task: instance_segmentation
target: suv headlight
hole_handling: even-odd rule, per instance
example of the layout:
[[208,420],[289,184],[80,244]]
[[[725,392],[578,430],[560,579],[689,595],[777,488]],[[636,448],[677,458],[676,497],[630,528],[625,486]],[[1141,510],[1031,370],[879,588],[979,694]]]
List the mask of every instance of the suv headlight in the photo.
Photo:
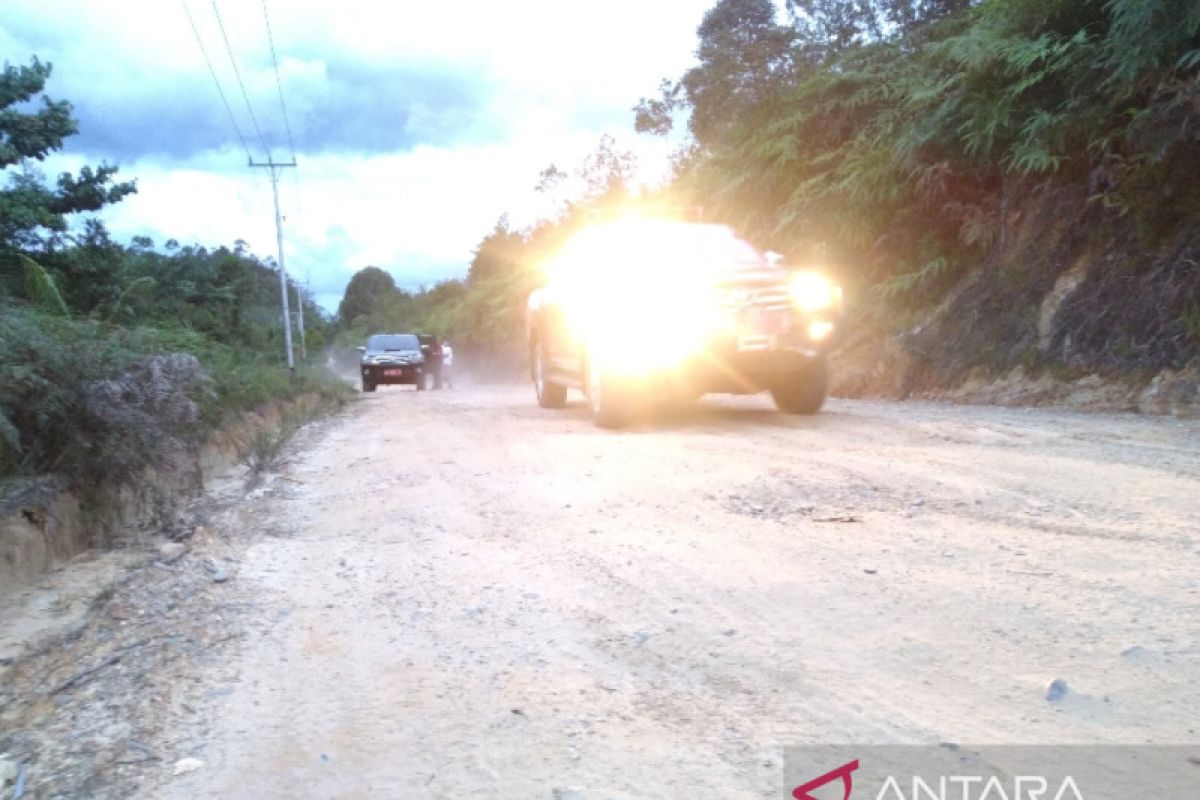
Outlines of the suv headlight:
[[794,303],[802,312],[809,313],[834,309],[842,303],[842,292],[841,288],[819,273],[811,271],[800,271],[793,275],[791,283],[791,292]]

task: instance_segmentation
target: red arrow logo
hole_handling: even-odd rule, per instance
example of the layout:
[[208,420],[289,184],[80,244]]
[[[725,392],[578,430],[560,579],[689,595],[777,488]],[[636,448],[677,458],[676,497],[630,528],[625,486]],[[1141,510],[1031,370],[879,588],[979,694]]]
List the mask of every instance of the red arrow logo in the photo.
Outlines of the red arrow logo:
[[842,785],[844,791],[843,800],[849,800],[852,788],[852,780],[851,773],[859,768],[859,761],[856,759],[837,768],[794,789],[792,795],[795,800],[819,800],[808,793],[841,777]]

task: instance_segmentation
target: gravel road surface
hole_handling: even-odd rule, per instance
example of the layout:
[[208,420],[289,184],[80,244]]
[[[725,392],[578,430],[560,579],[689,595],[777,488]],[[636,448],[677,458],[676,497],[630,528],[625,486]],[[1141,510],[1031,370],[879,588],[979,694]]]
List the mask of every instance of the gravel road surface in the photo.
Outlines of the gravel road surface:
[[[1200,739],[1200,422],[931,404],[833,401],[821,416],[795,419],[775,414],[767,397],[710,400],[626,432],[596,430],[579,402],[560,412],[537,408],[528,388],[479,388],[422,393],[385,387],[291,447],[284,473],[248,518],[237,574],[221,589],[243,604],[246,636],[177,690],[188,704],[153,747],[170,754],[157,795],[180,797],[782,798],[781,748],[813,743],[1182,743]],[[197,758],[187,773],[170,777],[172,760]],[[1047,684],[1065,680],[1066,696],[1048,701]]]

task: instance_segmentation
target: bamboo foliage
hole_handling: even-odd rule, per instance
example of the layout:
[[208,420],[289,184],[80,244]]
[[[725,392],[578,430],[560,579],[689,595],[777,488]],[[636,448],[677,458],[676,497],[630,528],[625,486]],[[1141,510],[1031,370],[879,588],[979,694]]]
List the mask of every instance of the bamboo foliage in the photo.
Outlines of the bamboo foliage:
[[815,65],[800,59],[772,105],[773,112],[752,130],[744,130],[694,164],[679,186],[717,200],[719,216],[745,223],[747,233],[782,250],[813,240],[827,241],[860,269],[864,281],[885,283],[885,293],[899,297],[979,257],[996,239],[1005,191],[1045,184],[1086,186],[1109,206],[1129,208],[1151,218],[1168,195],[1178,199],[1200,195],[1183,177],[1200,156],[1200,4],[1190,0],[985,0],[901,36],[864,40]]
[[[117,298],[105,317],[106,321],[111,322],[117,319],[125,307],[128,299],[139,294],[152,292],[157,286],[157,282],[150,276],[142,276],[130,282]],[[230,293],[223,293],[217,297],[223,300],[233,299]]]
[[24,255],[18,256],[24,271],[26,293],[31,303],[48,312],[63,316],[68,316],[69,312],[66,304],[63,299],[53,278],[41,265]]

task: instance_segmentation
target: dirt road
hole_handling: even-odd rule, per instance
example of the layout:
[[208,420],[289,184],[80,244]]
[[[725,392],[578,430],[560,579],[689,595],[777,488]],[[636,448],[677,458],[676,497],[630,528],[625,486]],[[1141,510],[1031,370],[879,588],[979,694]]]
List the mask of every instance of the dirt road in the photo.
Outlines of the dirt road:
[[[154,749],[204,764],[153,791],[173,797],[275,797],[530,798],[781,797],[780,747],[825,742],[1123,743],[1200,741],[1200,423],[1169,420],[933,405],[835,401],[816,419],[779,417],[764,398],[706,401],[693,411],[633,431],[614,433],[593,429],[581,404],[558,412],[536,408],[527,389],[470,389],[439,393],[384,389],[295,443],[284,473],[246,525],[272,531],[253,538],[227,591],[245,606],[246,638],[178,692],[201,713],[178,715]],[[1063,700],[1047,702],[1044,687],[1054,677],[1071,687]]]

